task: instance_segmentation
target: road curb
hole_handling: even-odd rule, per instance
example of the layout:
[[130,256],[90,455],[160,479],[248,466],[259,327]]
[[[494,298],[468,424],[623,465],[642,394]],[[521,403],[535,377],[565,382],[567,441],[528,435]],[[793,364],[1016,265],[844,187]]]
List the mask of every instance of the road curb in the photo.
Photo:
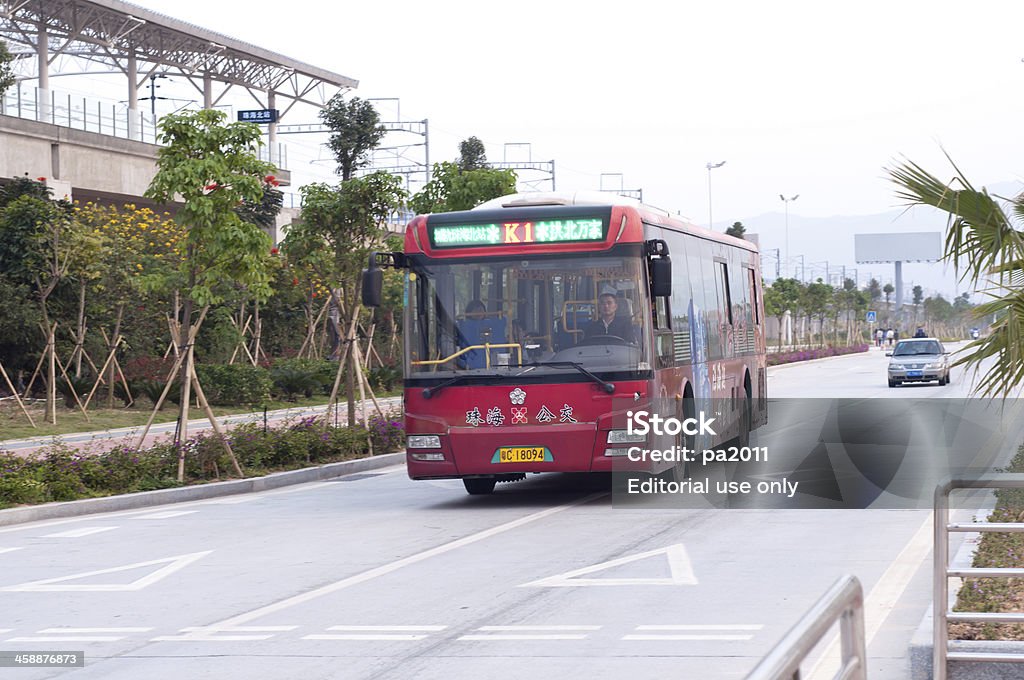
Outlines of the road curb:
[[317,481],[400,464],[405,461],[405,451],[327,464],[315,467],[270,474],[266,476],[113,496],[6,509],[0,511],[0,526],[5,526],[42,520],[63,518],[95,513],[126,510],[268,490],[286,486]]

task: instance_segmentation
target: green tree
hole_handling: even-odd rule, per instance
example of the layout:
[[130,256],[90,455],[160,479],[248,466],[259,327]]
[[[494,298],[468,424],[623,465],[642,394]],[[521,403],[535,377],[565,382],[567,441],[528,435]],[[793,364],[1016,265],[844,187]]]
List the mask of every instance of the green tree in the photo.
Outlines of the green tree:
[[[185,358],[181,365],[181,417],[179,441],[187,435],[188,408],[192,383],[202,400],[202,392],[193,368],[193,343],[188,340],[197,334],[208,307],[220,301],[233,286],[245,286],[256,300],[266,299],[271,293],[268,265],[270,239],[259,226],[242,220],[236,212],[238,205],[261,201],[263,179],[272,172],[272,166],[258,159],[261,132],[256,125],[249,123],[225,123],[226,116],[222,111],[202,110],[161,118],[158,141],[163,145],[158,152],[157,171],[145,195],[163,204],[179,198],[183,202],[176,219],[185,230],[183,257],[175,279],[167,284],[180,289],[185,301],[176,343]],[[183,476],[185,451],[181,447],[179,457],[179,481]],[[224,440],[239,476],[242,471]],[[193,322],[195,305],[204,309]]]
[[[387,218],[401,206],[406,197],[400,178],[384,172],[376,172],[368,175],[343,181],[336,188],[321,183],[302,186],[303,204],[301,222],[290,229],[282,248],[292,263],[308,263],[323,281],[332,281],[337,287],[330,292],[334,304],[339,311],[339,320],[335,330],[339,337],[348,337],[359,312],[358,300],[362,270],[371,251],[381,250],[387,233]],[[355,425],[354,370],[359,370],[353,353],[349,353],[352,369],[347,374],[346,389],[349,399],[349,423]]]
[[820,339],[821,344],[824,345],[824,320],[832,302],[833,290],[832,286],[825,284],[820,277],[816,282],[807,285],[802,294],[802,307],[807,316],[809,321],[813,318],[817,318],[819,322],[819,328],[821,332]]
[[794,319],[801,292],[801,283],[793,278],[785,279],[779,278],[774,281],[770,287],[765,288],[764,295],[765,314],[776,317],[779,329],[778,346],[781,350],[783,335],[783,325],[786,312],[789,311]]
[[915,285],[912,290],[912,302],[914,306],[914,313],[915,323],[917,320],[920,306],[924,298],[923,287],[919,285]]
[[380,123],[380,116],[371,103],[356,97],[346,101],[340,93],[333,97],[319,115],[324,125],[332,131],[327,143],[337,162],[337,172],[344,182],[351,179],[355,171],[367,165],[369,152],[376,148],[387,131]]
[[869,282],[866,289],[870,299],[870,301],[873,305],[882,295],[882,291],[881,286],[878,280],[873,277]]
[[730,227],[725,231],[726,235],[732,236],[738,238],[743,239],[746,231],[745,227],[742,223],[737,221]]
[[8,50],[5,42],[0,39],[0,97],[15,83],[14,75],[10,65],[13,60],[13,56]]
[[[984,189],[975,189],[950,158],[955,174],[951,181],[945,183],[918,165],[908,161],[888,170],[890,179],[897,186],[896,195],[908,204],[932,206],[948,214],[944,259],[952,264],[961,278],[985,289],[990,300],[974,308],[974,313],[981,317],[994,317],[995,321],[989,333],[968,345],[973,351],[957,361],[955,365],[966,365],[983,372],[976,389],[984,396],[1007,396],[1016,388],[1024,384],[1024,234],[1020,227],[1024,217],[1024,194],[1008,199],[992,196]],[[1008,210],[1004,210],[1000,201],[1004,201]]]
[[882,289],[885,297],[885,303],[887,310],[889,305],[890,300],[890,296],[894,293],[895,289],[891,283],[886,283]]
[[459,144],[460,157],[458,161],[458,167],[461,172],[489,168],[486,157],[485,148],[483,142],[474,135]]
[[516,175],[513,170],[485,168],[461,172],[457,164],[449,162],[434,164],[432,179],[421,190],[413,196],[409,203],[415,212],[422,214],[468,210],[487,200],[514,193],[516,184]]

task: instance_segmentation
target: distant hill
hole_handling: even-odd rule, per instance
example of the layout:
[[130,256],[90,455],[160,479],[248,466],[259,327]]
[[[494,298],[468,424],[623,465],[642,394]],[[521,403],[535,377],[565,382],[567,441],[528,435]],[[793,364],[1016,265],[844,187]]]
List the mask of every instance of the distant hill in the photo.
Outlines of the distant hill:
[[[940,232],[944,242],[948,218],[948,214],[926,207],[916,207],[875,214],[853,216],[805,217],[789,212],[789,274],[783,266],[782,276],[799,276],[799,256],[804,255],[804,280],[825,279],[825,260],[829,261],[829,274],[834,279],[844,264],[848,278],[852,278],[856,268],[860,286],[866,285],[869,272],[883,284],[894,280],[894,266],[877,264],[859,265],[854,260],[854,233]],[[779,248],[785,258],[786,219],[783,212],[771,212],[740,220],[749,234],[755,234],[762,252],[763,273],[769,280],[775,278],[775,249]],[[966,284],[958,283],[950,265],[944,263],[924,264],[905,263],[902,269],[908,298],[913,285],[923,285],[927,295],[938,292],[949,298],[967,290]],[[986,187],[990,194],[1005,197],[1020,193],[1024,188],[1021,182],[1004,182]],[[724,230],[727,225],[716,225],[716,230]],[[974,297],[972,302],[979,302],[980,298]]]

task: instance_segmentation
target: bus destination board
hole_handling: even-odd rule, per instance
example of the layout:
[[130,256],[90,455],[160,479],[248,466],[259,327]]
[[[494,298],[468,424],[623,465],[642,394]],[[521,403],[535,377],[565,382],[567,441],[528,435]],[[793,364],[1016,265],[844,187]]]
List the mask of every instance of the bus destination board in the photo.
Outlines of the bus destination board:
[[605,240],[605,221],[600,218],[578,218],[549,220],[461,224],[427,225],[432,247],[441,248],[554,243],[587,242],[597,242]]

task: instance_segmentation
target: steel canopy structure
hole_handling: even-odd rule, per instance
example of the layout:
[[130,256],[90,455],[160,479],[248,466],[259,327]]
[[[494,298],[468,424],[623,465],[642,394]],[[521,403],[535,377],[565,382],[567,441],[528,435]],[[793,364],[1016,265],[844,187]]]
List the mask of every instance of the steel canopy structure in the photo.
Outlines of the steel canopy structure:
[[[161,74],[183,75],[203,96],[203,108],[213,108],[232,87],[243,87],[259,104],[270,109],[278,108],[277,97],[288,100],[281,108],[281,117],[299,102],[322,108],[336,92],[356,88],[359,81],[120,0],[0,0],[0,40],[5,40],[16,57],[15,69],[20,77],[38,78],[40,90],[48,91],[52,65],[58,66],[57,76],[67,72],[92,73],[98,64],[108,72],[123,73],[128,80],[128,106],[133,110],[138,109],[139,89],[148,78]],[[269,132],[273,141],[277,125],[271,124]]]

